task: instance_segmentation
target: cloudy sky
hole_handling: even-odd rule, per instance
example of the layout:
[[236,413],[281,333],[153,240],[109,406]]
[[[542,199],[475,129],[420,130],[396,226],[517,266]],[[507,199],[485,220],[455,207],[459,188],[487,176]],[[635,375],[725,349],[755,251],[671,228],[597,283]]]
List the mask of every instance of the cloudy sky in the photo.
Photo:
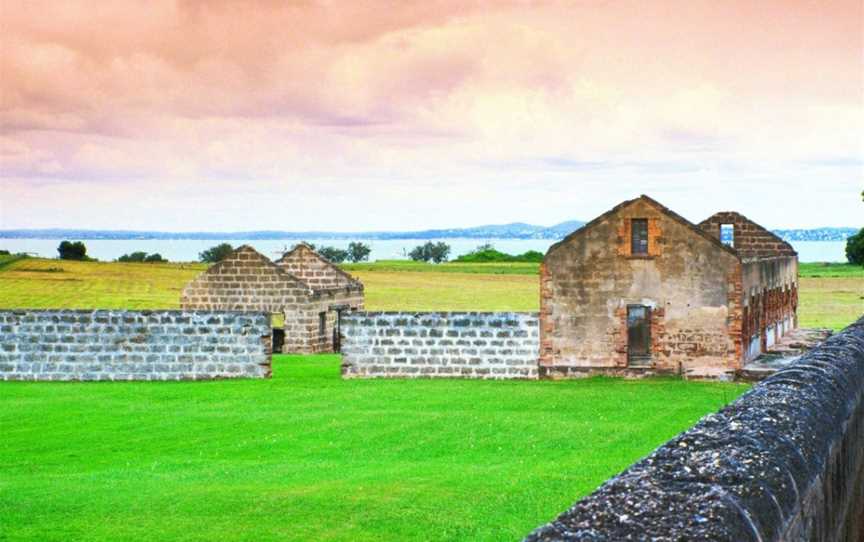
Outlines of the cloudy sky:
[[645,192],[694,221],[720,210],[738,210],[769,227],[864,226],[864,111],[864,17],[861,0],[641,0],[574,0],[569,2],[367,1],[48,2],[0,0],[0,225],[1,229],[56,227],[179,230],[327,229],[334,230],[411,229],[520,221],[543,224],[593,217],[623,200]]

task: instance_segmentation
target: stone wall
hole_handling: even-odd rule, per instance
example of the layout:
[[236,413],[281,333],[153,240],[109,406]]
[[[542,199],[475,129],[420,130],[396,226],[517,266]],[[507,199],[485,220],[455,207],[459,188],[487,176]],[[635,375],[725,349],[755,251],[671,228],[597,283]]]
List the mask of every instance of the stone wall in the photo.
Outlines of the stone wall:
[[[362,289],[358,290],[354,288],[331,289],[319,290],[314,293],[310,307],[307,334],[310,338],[307,352],[314,353],[333,352],[336,346],[333,344],[334,330],[342,324],[337,322],[339,314],[335,307],[342,307],[343,316],[363,309],[364,303],[364,293]],[[320,319],[323,313],[325,326],[322,334],[320,327]]]
[[[233,310],[284,314],[284,340],[282,351],[286,353],[313,353],[333,351],[333,332],[336,320],[336,307],[348,307],[354,311],[363,307],[364,292],[362,284],[320,257],[305,245],[300,245],[293,251],[288,253],[276,264],[249,246],[241,246],[227,258],[207,269],[185,287],[181,295],[181,308],[189,310]],[[323,312],[326,325],[322,333],[319,328],[320,316]],[[300,273],[302,277],[294,276],[294,272]],[[312,283],[322,288],[313,288]]]
[[753,259],[743,262],[743,280],[744,304],[742,333],[747,343],[746,360],[757,356],[797,326],[798,284],[798,262],[796,256],[781,256],[783,257]]
[[290,251],[285,253],[280,259],[276,260],[275,264],[303,281],[315,290],[352,288],[362,290],[362,284],[351,276],[318,254],[308,244],[300,243]]
[[554,520],[526,537],[530,542],[583,540],[590,541],[647,540],[784,541],[813,540],[833,542],[864,540],[864,341],[864,318],[803,356],[799,361],[765,380],[719,412],[709,416],[605,484]]
[[720,212],[699,223],[699,227],[719,240],[721,225],[729,225],[733,227],[733,245],[736,251],[745,259],[754,258],[786,256],[798,256],[792,246],[781,238],[737,212]]
[[[734,251],[655,201],[643,196],[618,206],[549,248],[541,268],[540,303],[541,325],[541,375],[555,377],[578,376],[595,373],[666,372],[708,377],[735,370],[742,358],[740,350],[740,261]],[[628,357],[627,309],[631,304],[650,307],[650,360],[631,363]],[[648,249],[646,254],[630,254],[630,223],[636,218],[648,220]]]
[[359,312],[344,316],[342,324],[343,336],[343,358],[342,373],[344,377],[423,377],[430,378],[451,377],[488,379],[537,378],[538,336],[538,316],[533,313],[433,312],[429,313]]
[[235,250],[229,257],[213,265],[193,280],[183,289],[180,300],[181,308],[185,310],[222,310],[278,313],[284,311],[295,311],[304,307],[312,294],[311,288],[276,265],[251,247],[244,245]]
[[265,378],[271,376],[270,327],[269,315],[263,313],[169,311],[81,310],[2,310],[0,314],[0,380],[165,380],[235,378]]

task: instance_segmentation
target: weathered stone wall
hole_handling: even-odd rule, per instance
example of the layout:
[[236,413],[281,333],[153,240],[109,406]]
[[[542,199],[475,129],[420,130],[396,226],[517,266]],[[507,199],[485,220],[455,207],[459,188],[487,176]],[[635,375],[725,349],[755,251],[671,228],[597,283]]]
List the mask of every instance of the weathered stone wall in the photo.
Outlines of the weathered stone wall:
[[319,255],[308,245],[301,243],[278,259],[275,264],[301,280],[315,290],[330,289],[358,288],[362,291],[362,285],[355,279]]
[[[333,350],[333,331],[336,320],[335,306],[347,306],[351,310],[362,309],[364,296],[363,285],[321,258],[304,244],[282,258],[278,266],[249,246],[241,246],[226,259],[212,266],[187,285],[181,294],[181,308],[188,310],[233,310],[284,314],[284,340],[282,351],[288,353],[307,353],[328,352]],[[304,270],[303,276],[322,288],[317,289],[291,272]],[[319,328],[319,313],[325,313],[326,326],[323,334]],[[295,269],[290,263],[306,262]]]
[[[643,196],[610,211],[549,249],[541,269],[541,374],[552,377],[623,371],[681,372],[703,377],[734,370],[742,358],[740,343],[741,280],[739,259],[733,251],[664,207]],[[627,305],[646,305],[651,307],[651,360],[647,366],[629,367],[627,352]],[[635,217],[648,220],[648,255],[630,254],[630,223]]]
[[251,247],[245,245],[238,248],[227,258],[213,265],[188,284],[181,293],[180,305],[182,310],[218,310],[280,313],[284,314],[284,326],[285,340],[282,351],[306,353],[313,351],[311,345],[313,338],[308,334],[312,293],[311,288],[279,267]]
[[263,378],[270,376],[271,356],[269,315],[263,313],[168,311],[77,310],[0,310],[0,377],[4,380],[162,380],[236,378],[240,377]]
[[226,259],[213,265],[188,284],[182,291],[180,303],[183,310],[222,310],[278,313],[285,311],[289,313],[299,310],[308,302],[313,290],[310,287],[280,268],[249,246],[242,246],[237,249]]
[[[333,340],[334,336],[334,331],[337,326],[338,312],[336,307],[345,307],[342,311],[343,316],[363,309],[364,303],[364,294],[362,289],[350,288],[333,288],[325,290],[319,290],[314,293],[307,315],[306,328],[309,339],[308,350],[311,353],[334,352]],[[320,328],[320,316],[323,312],[325,320],[323,334]]]
[[736,212],[720,212],[699,223],[699,227],[716,238],[720,239],[720,225],[733,225],[733,246],[743,259],[786,256],[798,256],[793,247],[782,239],[763,227]]
[[426,313],[359,312],[347,315],[343,318],[342,327],[344,337],[342,374],[346,377],[451,377],[488,379],[537,378],[538,336],[538,314],[526,313],[434,312]]
[[[338,312],[337,307],[345,307],[344,312],[363,310],[364,298],[364,289],[362,283],[319,255],[308,244],[300,243],[275,262],[277,266],[306,283],[314,290],[310,303],[306,308],[302,324],[307,338],[304,344],[288,345],[291,351],[315,353],[334,351],[334,331],[337,326]],[[322,313],[324,317],[324,327],[319,326]]]
[[528,541],[710,540],[715,541],[801,541],[850,542],[864,540],[864,317],[804,356],[798,362],[768,378],[721,411],[703,418],[697,425],[668,442],[559,516],[527,537]]
[[752,359],[776,342],[789,331],[797,327],[798,283],[798,263],[795,256],[753,259],[743,262],[744,322],[742,333],[747,342],[747,350],[746,359]]

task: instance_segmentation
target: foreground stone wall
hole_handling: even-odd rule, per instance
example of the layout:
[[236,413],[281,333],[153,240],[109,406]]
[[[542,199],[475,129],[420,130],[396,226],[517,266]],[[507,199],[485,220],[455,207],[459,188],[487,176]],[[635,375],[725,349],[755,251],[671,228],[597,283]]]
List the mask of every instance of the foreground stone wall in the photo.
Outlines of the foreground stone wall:
[[538,529],[525,540],[534,542],[560,540],[616,541],[622,540],[823,541],[856,541],[864,539],[864,318],[803,356],[800,361],[770,377],[716,414],[706,416],[696,426],[676,437],[584,499],[549,524]]
[[429,313],[359,312],[345,315],[342,322],[343,342],[342,348],[343,358],[342,372],[344,377],[450,377],[492,379],[521,378],[537,378],[539,338],[538,316],[534,313],[519,313],[437,312]]
[[0,380],[164,380],[269,377],[271,370],[270,315],[263,313],[167,311],[82,310],[0,310]]

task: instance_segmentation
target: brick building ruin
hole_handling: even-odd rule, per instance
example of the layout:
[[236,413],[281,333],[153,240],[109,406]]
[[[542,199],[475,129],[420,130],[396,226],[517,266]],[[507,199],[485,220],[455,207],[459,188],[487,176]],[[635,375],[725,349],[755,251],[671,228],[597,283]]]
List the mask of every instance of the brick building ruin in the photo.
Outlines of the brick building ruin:
[[700,378],[735,372],[797,325],[797,254],[788,243],[738,213],[721,212],[695,225],[645,195],[622,203],[549,248],[541,268],[540,349],[540,376],[556,377],[598,373],[627,374],[658,373],[679,373]]
[[280,349],[278,343],[281,333],[274,333],[274,351],[297,353],[317,353],[339,351],[341,314],[363,309],[364,291],[362,283],[319,255],[308,245],[301,243],[274,263],[251,247],[245,245],[238,248],[227,258],[215,264],[199,275],[184,288],[181,295],[181,309],[186,310],[213,310],[263,312],[282,316],[284,339]]

